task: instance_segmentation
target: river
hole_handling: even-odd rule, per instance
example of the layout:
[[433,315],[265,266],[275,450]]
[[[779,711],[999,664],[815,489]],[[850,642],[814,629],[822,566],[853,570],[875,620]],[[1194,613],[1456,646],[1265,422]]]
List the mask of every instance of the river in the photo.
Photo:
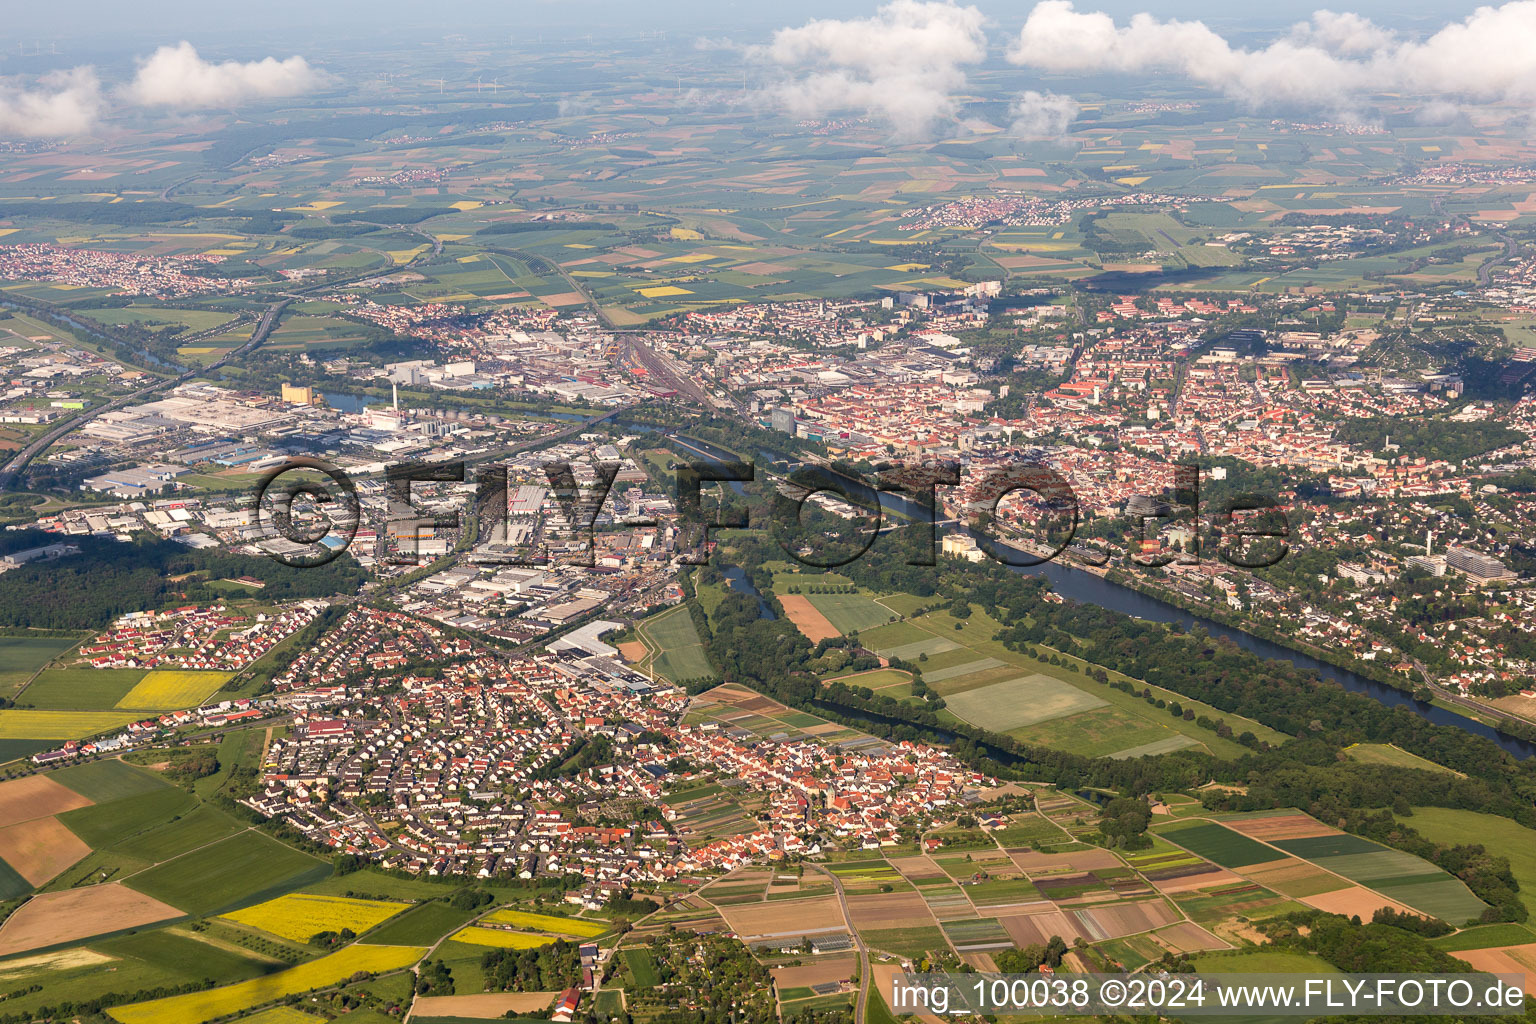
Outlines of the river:
[[[1402,707],[1437,725],[1452,726],[1490,740],[1517,759],[1536,757],[1536,744],[1502,734],[1493,727],[1448,709],[1417,701],[1411,695],[1281,645],[1200,616],[1097,575],[1051,561],[1041,565],[1011,568],[1016,572],[1048,578],[1053,591],[1065,598],[1103,607],[1140,619],[1166,623],[1178,623],[1187,628],[1198,625],[1211,635],[1228,638],[1246,650],[1265,659],[1285,661],[1388,706]],[[921,520],[931,515],[928,509],[889,492],[878,494],[882,507],[910,519]],[[705,441],[677,434],[677,439],[720,461],[732,460],[736,457]],[[849,488],[866,496],[875,493],[866,486]]]

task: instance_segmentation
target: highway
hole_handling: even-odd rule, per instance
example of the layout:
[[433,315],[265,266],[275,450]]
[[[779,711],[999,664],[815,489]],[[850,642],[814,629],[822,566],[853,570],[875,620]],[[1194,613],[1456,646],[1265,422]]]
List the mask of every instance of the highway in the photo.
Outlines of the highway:
[[10,489],[31,461],[65,436],[109,411],[119,409],[159,392],[170,389],[195,377],[215,371],[233,359],[249,352],[261,344],[274,327],[282,311],[293,299],[286,297],[267,308],[247,342],[208,366],[188,369],[175,378],[164,379],[75,416],[38,436],[0,469],[0,493]]

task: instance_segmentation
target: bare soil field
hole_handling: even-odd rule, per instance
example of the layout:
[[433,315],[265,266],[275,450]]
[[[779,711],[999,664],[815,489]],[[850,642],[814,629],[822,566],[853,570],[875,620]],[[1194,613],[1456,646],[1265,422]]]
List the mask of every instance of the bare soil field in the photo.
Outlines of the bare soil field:
[[34,887],[42,885],[91,853],[91,848],[54,817],[48,816],[0,828],[0,860],[4,860]]
[[786,616],[813,644],[825,639],[838,637],[842,635],[820,611],[804,595],[780,595],[779,599]]
[[890,859],[889,862],[893,868],[909,879],[944,878],[948,877],[938,866],[925,856]]
[[926,903],[917,892],[848,896],[849,912],[855,926],[860,929],[874,929],[898,927],[915,927],[934,924]]
[[0,956],[53,945],[183,916],[183,912],[115,882],[35,896],[10,916],[0,928]]
[[412,1016],[437,1017],[502,1018],[514,1010],[519,1016],[543,1010],[550,1006],[559,993],[553,992],[523,992],[503,993],[493,993],[426,997],[418,997],[412,1005]]
[[857,958],[852,955],[815,958],[812,962],[798,966],[773,968],[771,972],[779,990],[797,987],[807,987],[850,979],[856,971]]
[[1229,948],[1229,944],[1205,929],[1191,922],[1180,922],[1153,933],[1153,938],[1174,952],[1191,952]]
[[1069,943],[1079,937],[1086,937],[1074,916],[1067,912],[1057,910],[1038,914],[1000,916],[998,920],[1015,944],[1021,947],[1032,944],[1046,944],[1052,936],[1059,936]]
[[635,663],[643,659],[647,653],[646,645],[638,640],[619,644],[617,648],[626,662]]
[[92,801],[43,775],[33,775],[0,784],[0,827],[91,805]]
[[1525,978],[1525,990],[1528,995],[1536,995],[1536,943],[1513,946],[1459,951],[1454,955],[1470,964],[1476,971],[1495,973],[1523,974]]
[[1334,835],[1338,834],[1337,830],[1324,826],[1309,816],[1298,812],[1293,812],[1271,816],[1224,820],[1220,822],[1227,827],[1261,841],[1283,840]]
[[1369,921],[1377,909],[1386,907],[1402,913],[1418,914],[1419,912],[1389,899],[1369,889],[1356,885],[1351,885],[1338,890],[1299,898],[1301,902],[1320,910],[1347,916],[1359,915],[1362,920]]
[[1177,915],[1162,899],[1140,902],[1090,908],[1079,911],[1077,915],[1090,933],[1089,939],[1112,938],[1159,928],[1179,920]]
[[789,936],[844,929],[847,925],[836,897],[830,895],[805,899],[730,905],[718,909],[733,931],[744,937]]
[[1332,892],[1349,887],[1351,883],[1313,864],[1293,858],[1287,858],[1282,861],[1270,862],[1245,869],[1244,874],[1251,879],[1284,895],[1299,897],[1311,896]]
[[1226,869],[1216,867],[1215,869],[1199,873],[1157,880],[1152,882],[1155,888],[1164,893],[1182,893],[1206,888],[1211,886],[1231,884],[1242,880],[1240,876]]

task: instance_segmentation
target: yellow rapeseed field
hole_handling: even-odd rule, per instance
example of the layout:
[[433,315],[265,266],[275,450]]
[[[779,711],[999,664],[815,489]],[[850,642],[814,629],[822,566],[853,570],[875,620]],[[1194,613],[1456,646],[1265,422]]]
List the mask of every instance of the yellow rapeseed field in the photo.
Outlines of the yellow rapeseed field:
[[26,739],[49,740],[79,739],[129,724],[137,719],[136,714],[120,712],[24,710],[9,709],[0,711],[0,739]]
[[476,945],[519,949],[536,948],[555,942],[555,937],[477,926],[470,926],[454,934],[452,940]]
[[594,937],[608,930],[611,926],[603,922],[574,919],[528,912],[508,908],[495,911],[484,918],[487,923],[502,924],[514,927],[551,933],[571,938],[587,938]]
[[332,955],[276,973],[228,986],[111,1008],[108,1013],[122,1024],[197,1024],[276,1001],[287,996],[337,984],[357,972],[383,973],[406,967],[420,959],[427,950],[421,947],[375,946],[354,944]]
[[155,669],[149,672],[126,694],[118,702],[116,707],[122,709],[152,711],[168,711],[194,707],[201,704],[230,678],[229,673],[207,671]]
[[294,893],[226,914],[222,918],[272,933],[295,941],[304,942],[318,933],[348,928],[359,934],[383,922],[406,908],[409,904],[332,896]]

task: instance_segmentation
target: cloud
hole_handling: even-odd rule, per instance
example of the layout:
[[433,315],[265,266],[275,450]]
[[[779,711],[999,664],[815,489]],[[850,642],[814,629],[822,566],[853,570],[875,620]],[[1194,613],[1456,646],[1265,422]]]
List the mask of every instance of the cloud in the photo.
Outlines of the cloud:
[[0,136],[18,136],[28,138],[64,137],[86,134],[91,130],[100,114],[102,105],[101,89],[93,67],[83,66],[69,70],[53,72],[42,77],[35,88],[28,88],[0,81]]
[[786,77],[765,89],[762,99],[800,117],[819,116],[837,112],[856,112],[887,121],[899,136],[920,137],[929,133],[938,122],[954,119],[957,108],[953,95],[966,84],[965,66],[981,61],[987,55],[983,16],[975,7],[920,0],[892,0],[867,19],[818,19],[797,28],[780,29],[768,45],[751,48],[748,55],[779,67]]
[[1051,92],[1043,93],[1033,90],[1029,90],[1022,93],[1010,106],[1009,115],[1012,120],[1010,134],[1025,138],[1057,138],[1063,135],[1079,111],[1079,104],[1070,97]]
[[137,75],[124,91],[127,98],[140,105],[188,108],[226,107],[247,101],[303,95],[327,84],[328,76],[314,68],[303,57],[295,56],[280,61],[270,56],[258,61],[215,63],[203,60],[189,42],[184,41],[175,46],[163,46],[140,65]]
[[1450,23],[1422,41],[1403,40],[1357,14],[1320,11],[1288,36],[1259,49],[1236,48],[1200,21],[1161,21],[1148,13],[1136,14],[1123,27],[1103,12],[1078,12],[1070,0],[1045,0],[1034,7],[1007,54],[1012,63],[1057,72],[1170,72],[1219,91],[1254,108],[1305,108],[1349,115],[1374,91],[1401,91],[1439,101],[1470,99],[1532,103],[1536,96],[1536,0],[1514,0],[1499,7],[1480,7],[1461,22]]

